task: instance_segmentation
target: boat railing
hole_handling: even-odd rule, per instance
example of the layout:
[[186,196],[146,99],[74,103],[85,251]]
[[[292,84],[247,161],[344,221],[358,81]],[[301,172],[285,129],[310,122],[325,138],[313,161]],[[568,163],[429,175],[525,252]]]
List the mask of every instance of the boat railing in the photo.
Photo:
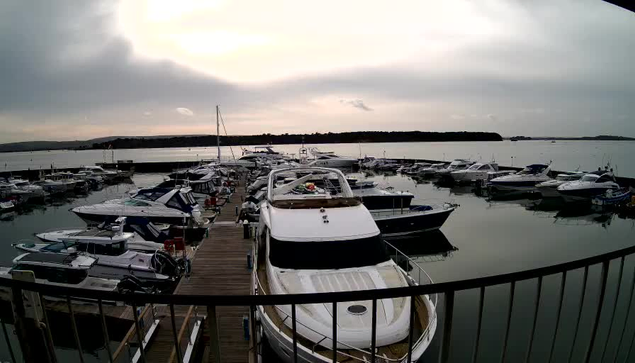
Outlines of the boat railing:
[[[51,331],[46,309],[32,315],[33,306],[23,296],[32,292],[39,294],[40,301],[56,299],[67,303],[70,319],[62,321],[72,330],[78,354],[83,357],[78,330],[73,313],[77,301],[92,301],[98,304],[115,303],[133,306],[135,326],[141,326],[136,307],[144,307],[149,304],[187,307],[192,306],[207,307],[205,328],[210,332],[204,343],[215,362],[222,362],[220,339],[227,331],[219,329],[217,307],[228,306],[243,307],[249,315],[247,332],[257,332],[256,306],[292,306],[288,347],[298,359],[300,340],[296,310],[299,305],[314,304],[331,304],[335,309],[338,303],[354,301],[372,301],[371,316],[376,316],[379,300],[439,294],[436,337],[438,350],[425,354],[438,355],[434,360],[444,363],[451,360],[476,362],[507,361],[592,361],[631,361],[635,339],[631,307],[635,296],[635,260],[635,246],[629,246],[612,252],[526,270],[438,283],[424,283],[398,288],[302,294],[266,295],[208,295],[126,294],[23,281],[0,277],[0,290],[13,290],[11,295],[2,294],[1,299],[9,299],[14,308],[8,311],[13,320],[0,320],[3,332],[0,337],[7,342],[4,356],[20,357],[12,352],[18,349],[25,361],[43,361],[35,358],[47,355],[47,351],[34,351],[32,343],[39,340],[46,346]],[[486,343],[482,336],[490,331],[492,325],[503,326],[503,333],[497,348],[484,350]],[[109,342],[104,311],[100,311],[101,320],[93,330],[80,333],[102,335]],[[475,323],[470,344],[463,334],[460,339],[452,329]],[[333,361],[341,361],[337,356],[337,314],[331,314],[333,330]],[[136,341],[136,346],[147,346],[139,328],[129,341]],[[370,361],[384,360],[376,352],[377,344],[373,338],[370,351]],[[411,331],[407,348],[409,352],[407,362],[411,361],[415,338]],[[469,303],[476,308],[470,313],[454,306]],[[369,326],[371,337],[377,337],[377,318]],[[24,322],[36,320],[37,330],[24,329]],[[248,352],[254,362],[259,358],[258,348]],[[521,338],[517,331],[519,324],[529,331]],[[416,311],[411,303],[410,320],[414,319]],[[57,360],[55,349],[49,349],[53,361]],[[545,329],[544,319],[548,316],[552,323]],[[106,344],[104,349],[112,356],[111,346]],[[178,330],[173,326],[173,335],[178,338]],[[4,333],[12,328],[16,335]],[[310,353],[311,345],[301,351]],[[422,272],[421,279],[431,279]],[[142,348],[140,362],[145,360]],[[183,362],[179,353],[176,362]],[[17,319],[18,323],[5,329]],[[543,353],[552,356],[548,360]]]
[[[295,318],[295,326],[299,325],[322,338],[315,343],[311,347],[312,352],[315,352],[316,348],[322,344],[325,340],[329,340],[333,341],[333,335],[329,336],[319,332],[312,328],[304,324],[299,320]],[[434,304],[435,308],[434,311],[427,326],[416,341],[413,346],[416,346],[422,342],[430,333],[431,327],[436,326],[436,321],[437,317],[436,310],[436,298]],[[279,332],[283,332],[286,320],[293,319],[294,312],[290,315],[279,306],[277,305],[272,306],[282,319],[282,320],[277,327]],[[353,350],[368,356],[372,356],[372,351],[359,348],[338,340],[337,340],[333,347],[340,345],[345,346],[346,349]],[[358,357],[350,354],[340,349],[336,349],[337,355],[343,355],[353,360],[363,362],[367,362],[366,356]],[[397,358],[382,357],[381,360],[385,362],[402,362],[408,357],[404,355],[404,356]],[[266,295],[257,273],[253,273],[258,287],[257,293]],[[337,310],[336,307],[336,303],[334,303],[333,310],[334,314]],[[410,299],[413,306],[415,303],[414,299]],[[296,309],[295,304],[292,304],[292,310]]]
[[[406,261],[408,265],[412,268],[417,271],[417,278],[416,283],[420,285],[425,284],[434,284],[433,280],[427,272],[413,259],[409,256],[404,253],[392,244],[387,241],[383,241],[389,249],[389,253],[389,254],[398,265],[402,261]],[[433,304],[435,307],[437,306],[438,298],[437,294],[433,294],[434,300]],[[412,275],[408,268],[403,269],[407,276],[412,277]],[[422,275],[423,274],[424,279],[422,282]],[[392,249],[392,254],[390,251]]]

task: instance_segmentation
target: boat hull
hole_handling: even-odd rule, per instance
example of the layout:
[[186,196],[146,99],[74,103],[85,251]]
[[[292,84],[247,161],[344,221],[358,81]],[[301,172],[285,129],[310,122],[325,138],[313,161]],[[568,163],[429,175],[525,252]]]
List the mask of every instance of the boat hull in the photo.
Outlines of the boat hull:
[[441,208],[418,212],[409,211],[400,215],[398,210],[396,214],[391,214],[392,210],[382,214],[381,211],[371,212],[376,223],[384,238],[397,238],[439,229],[445,222],[454,210],[451,206],[450,208]]
[[559,194],[560,194],[566,202],[591,202],[591,199],[598,196],[604,195],[609,188],[594,188],[572,189],[562,189],[558,189]]
[[[121,215],[116,215],[98,214],[75,211],[72,211],[88,224],[91,225],[98,224],[115,219],[117,217],[137,217],[137,215],[125,215],[125,213]],[[170,217],[164,216],[150,216],[146,214],[140,216],[146,218],[151,222],[157,224],[183,225],[183,217],[179,216]]]

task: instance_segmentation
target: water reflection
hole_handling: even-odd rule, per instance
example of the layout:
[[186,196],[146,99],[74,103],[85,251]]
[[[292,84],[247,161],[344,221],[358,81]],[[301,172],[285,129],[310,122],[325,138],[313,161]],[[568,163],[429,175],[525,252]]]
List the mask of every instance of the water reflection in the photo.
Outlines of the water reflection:
[[390,241],[390,243],[405,254],[412,258],[421,258],[432,261],[435,260],[445,260],[446,258],[451,257],[453,252],[458,251],[458,248],[452,245],[442,231],[436,230],[405,238]]

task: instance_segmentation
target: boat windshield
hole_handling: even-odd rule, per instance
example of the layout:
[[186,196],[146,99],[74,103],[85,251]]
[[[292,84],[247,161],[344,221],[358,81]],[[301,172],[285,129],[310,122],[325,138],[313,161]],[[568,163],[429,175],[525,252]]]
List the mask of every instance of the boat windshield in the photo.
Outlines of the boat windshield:
[[371,266],[390,260],[385,245],[380,236],[367,238],[343,241],[311,242],[296,242],[280,241],[270,237],[270,250],[269,257],[271,264],[277,267],[287,269],[338,269]]
[[595,182],[599,177],[598,175],[592,174],[586,174],[588,175],[584,175],[581,179],[581,181],[590,182]]
[[485,166],[482,164],[477,163],[475,164],[474,164],[467,169],[468,170],[478,170],[481,166]]

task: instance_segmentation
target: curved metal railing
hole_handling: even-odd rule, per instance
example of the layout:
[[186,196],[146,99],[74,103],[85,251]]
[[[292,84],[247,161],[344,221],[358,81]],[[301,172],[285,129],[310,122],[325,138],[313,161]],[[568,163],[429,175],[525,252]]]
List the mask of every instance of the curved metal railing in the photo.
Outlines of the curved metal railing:
[[[540,303],[543,279],[548,276],[559,275],[560,279],[556,319],[556,336],[558,331],[567,281],[567,273],[575,270],[584,269],[581,292],[578,300],[577,321],[581,319],[585,305],[586,291],[595,286],[597,295],[592,308],[592,323],[587,334],[579,334],[580,324],[575,323],[574,346],[582,336],[589,335],[582,359],[586,362],[590,361],[592,353],[601,354],[604,359],[609,338],[603,338],[603,342],[598,342],[597,334],[601,316],[611,314],[609,333],[610,338],[618,298],[630,295],[615,357],[628,339],[624,339],[625,333],[632,330],[627,328],[635,284],[635,277],[628,294],[620,294],[626,257],[635,254],[635,245],[622,249],[573,261],[520,271],[490,276],[438,283],[387,289],[305,294],[273,295],[184,295],[122,294],[114,292],[105,292],[47,285],[4,278],[0,278],[0,288],[38,292],[42,296],[62,298],[68,301],[91,299],[98,302],[114,301],[138,307],[146,304],[189,305],[208,306],[208,312],[215,313],[216,306],[243,306],[251,308],[252,318],[257,305],[273,305],[324,304],[349,301],[372,300],[376,313],[377,300],[401,297],[413,297],[423,295],[444,294],[443,323],[436,335],[440,345],[439,362],[449,362],[454,312],[455,296],[457,292],[469,290],[479,290],[479,296],[476,337],[473,347],[472,361],[477,361],[484,308],[484,297],[486,288],[498,285],[509,285],[508,307],[501,361],[505,360],[510,333],[516,286],[520,281],[537,280],[537,288],[534,303],[533,318],[529,318],[528,324],[532,327],[529,339],[529,348],[525,362],[529,359],[536,329],[536,322]],[[619,261],[620,271],[617,279],[615,300],[607,302],[606,296],[609,267],[612,261]],[[600,279],[589,279],[589,269],[597,265],[601,266]],[[218,335],[213,335],[209,343],[213,346],[218,344]],[[376,334],[376,319],[373,319],[372,333]],[[626,358],[628,362],[633,344],[632,340]],[[409,345],[411,350],[414,343],[411,339]],[[333,341],[338,341],[335,333]],[[552,356],[555,337],[551,349]],[[298,343],[294,337],[294,346]],[[573,351],[573,346],[569,355],[569,359]]]

